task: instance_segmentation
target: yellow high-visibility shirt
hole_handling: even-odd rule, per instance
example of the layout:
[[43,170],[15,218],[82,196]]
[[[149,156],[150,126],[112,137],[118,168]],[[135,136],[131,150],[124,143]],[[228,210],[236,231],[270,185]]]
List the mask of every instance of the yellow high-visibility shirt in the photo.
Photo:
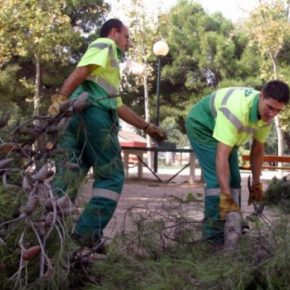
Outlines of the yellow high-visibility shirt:
[[90,102],[99,107],[107,109],[116,109],[122,105],[122,101],[119,95],[119,90],[121,79],[119,65],[119,60],[121,57],[121,52],[112,39],[108,38],[99,38],[91,43],[83,56],[77,66],[80,67],[90,65],[96,65],[97,67],[78,88],[74,93],[72,97],[79,94],[83,91],[88,91]]
[[235,87],[231,88],[226,88],[215,91],[213,94],[205,97],[194,106],[187,117],[186,122],[187,132],[190,138],[194,138],[198,142],[206,144],[210,146],[220,142],[232,147],[241,145],[247,141],[252,137],[262,143],[264,143],[271,129],[271,124],[265,122],[259,118],[258,106],[259,102],[259,92],[251,88],[244,88]]

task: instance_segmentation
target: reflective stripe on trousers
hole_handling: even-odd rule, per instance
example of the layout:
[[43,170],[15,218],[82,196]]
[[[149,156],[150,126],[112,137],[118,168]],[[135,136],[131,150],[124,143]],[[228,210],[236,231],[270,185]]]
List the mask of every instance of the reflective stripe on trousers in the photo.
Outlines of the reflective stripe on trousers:
[[[236,203],[237,205],[241,206],[240,202],[241,196],[241,189],[239,188],[230,188],[230,192],[233,199]],[[205,191],[205,195],[208,196],[219,196],[221,192],[220,189],[221,188],[206,188]]]
[[120,198],[120,194],[116,192],[110,190],[99,188],[93,188],[93,196],[95,197],[99,197],[104,198],[118,202],[119,198]]

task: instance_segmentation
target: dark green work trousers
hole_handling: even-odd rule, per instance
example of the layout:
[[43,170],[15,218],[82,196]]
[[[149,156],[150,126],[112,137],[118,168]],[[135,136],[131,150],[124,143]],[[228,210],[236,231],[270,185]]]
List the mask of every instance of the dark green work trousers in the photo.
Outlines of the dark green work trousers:
[[[67,129],[59,142],[58,147],[65,149],[67,153],[56,159],[56,175],[53,181],[53,186],[55,193],[59,196],[66,194],[74,201],[76,197],[81,182],[86,176],[90,168],[93,167],[93,176],[94,180],[92,193],[90,194],[90,198],[83,211],[76,226],[76,234],[84,239],[98,238],[102,235],[102,231],[109,221],[113,214],[120,196],[124,182],[124,174],[123,165],[121,157],[121,150],[118,139],[118,133],[119,127],[118,118],[115,110],[111,110],[107,111],[95,106],[90,106],[82,112],[72,116],[71,120]],[[79,169],[71,169],[70,163],[79,165]]]
[[[203,234],[203,238],[204,238],[213,243],[223,243],[224,237],[224,221],[220,217],[219,209],[220,197],[220,190],[216,170],[216,154],[217,146],[209,146],[197,142],[188,129],[187,133],[193,150],[199,162],[205,183],[205,206],[204,211]],[[229,157],[230,176],[229,177],[231,194],[236,203],[240,205],[241,179],[239,168],[237,148],[234,147]]]

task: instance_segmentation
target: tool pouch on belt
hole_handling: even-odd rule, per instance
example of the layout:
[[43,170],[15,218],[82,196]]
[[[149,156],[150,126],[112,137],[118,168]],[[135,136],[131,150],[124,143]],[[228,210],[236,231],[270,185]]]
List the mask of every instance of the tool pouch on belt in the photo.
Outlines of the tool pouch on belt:
[[220,217],[223,221],[225,219],[226,215],[230,212],[239,212],[240,210],[239,206],[236,203],[233,199],[230,193],[221,193],[220,196],[219,211],[220,209]]

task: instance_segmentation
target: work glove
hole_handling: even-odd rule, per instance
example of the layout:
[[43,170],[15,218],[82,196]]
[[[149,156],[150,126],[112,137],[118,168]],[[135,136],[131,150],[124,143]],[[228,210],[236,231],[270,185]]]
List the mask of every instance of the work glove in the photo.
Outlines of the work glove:
[[262,185],[261,183],[257,183],[250,186],[249,187],[249,192],[248,205],[250,205],[254,202],[259,202],[263,201],[263,196],[264,196],[263,192]]
[[220,195],[220,201],[219,206],[220,216],[223,221],[228,213],[233,211],[235,212],[239,212],[240,210],[239,206],[236,203],[233,199],[230,193],[223,193],[223,191]]
[[51,116],[55,116],[59,114],[60,113],[60,109],[61,105],[65,103],[67,101],[67,97],[64,96],[59,94],[54,94],[56,95],[51,96],[51,102],[52,102],[48,110],[48,114]]
[[154,139],[159,142],[164,141],[166,139],[167,139],[166,133],[160,128],[151,123],[149,123],[144,129],[144,133],[147,134]]

